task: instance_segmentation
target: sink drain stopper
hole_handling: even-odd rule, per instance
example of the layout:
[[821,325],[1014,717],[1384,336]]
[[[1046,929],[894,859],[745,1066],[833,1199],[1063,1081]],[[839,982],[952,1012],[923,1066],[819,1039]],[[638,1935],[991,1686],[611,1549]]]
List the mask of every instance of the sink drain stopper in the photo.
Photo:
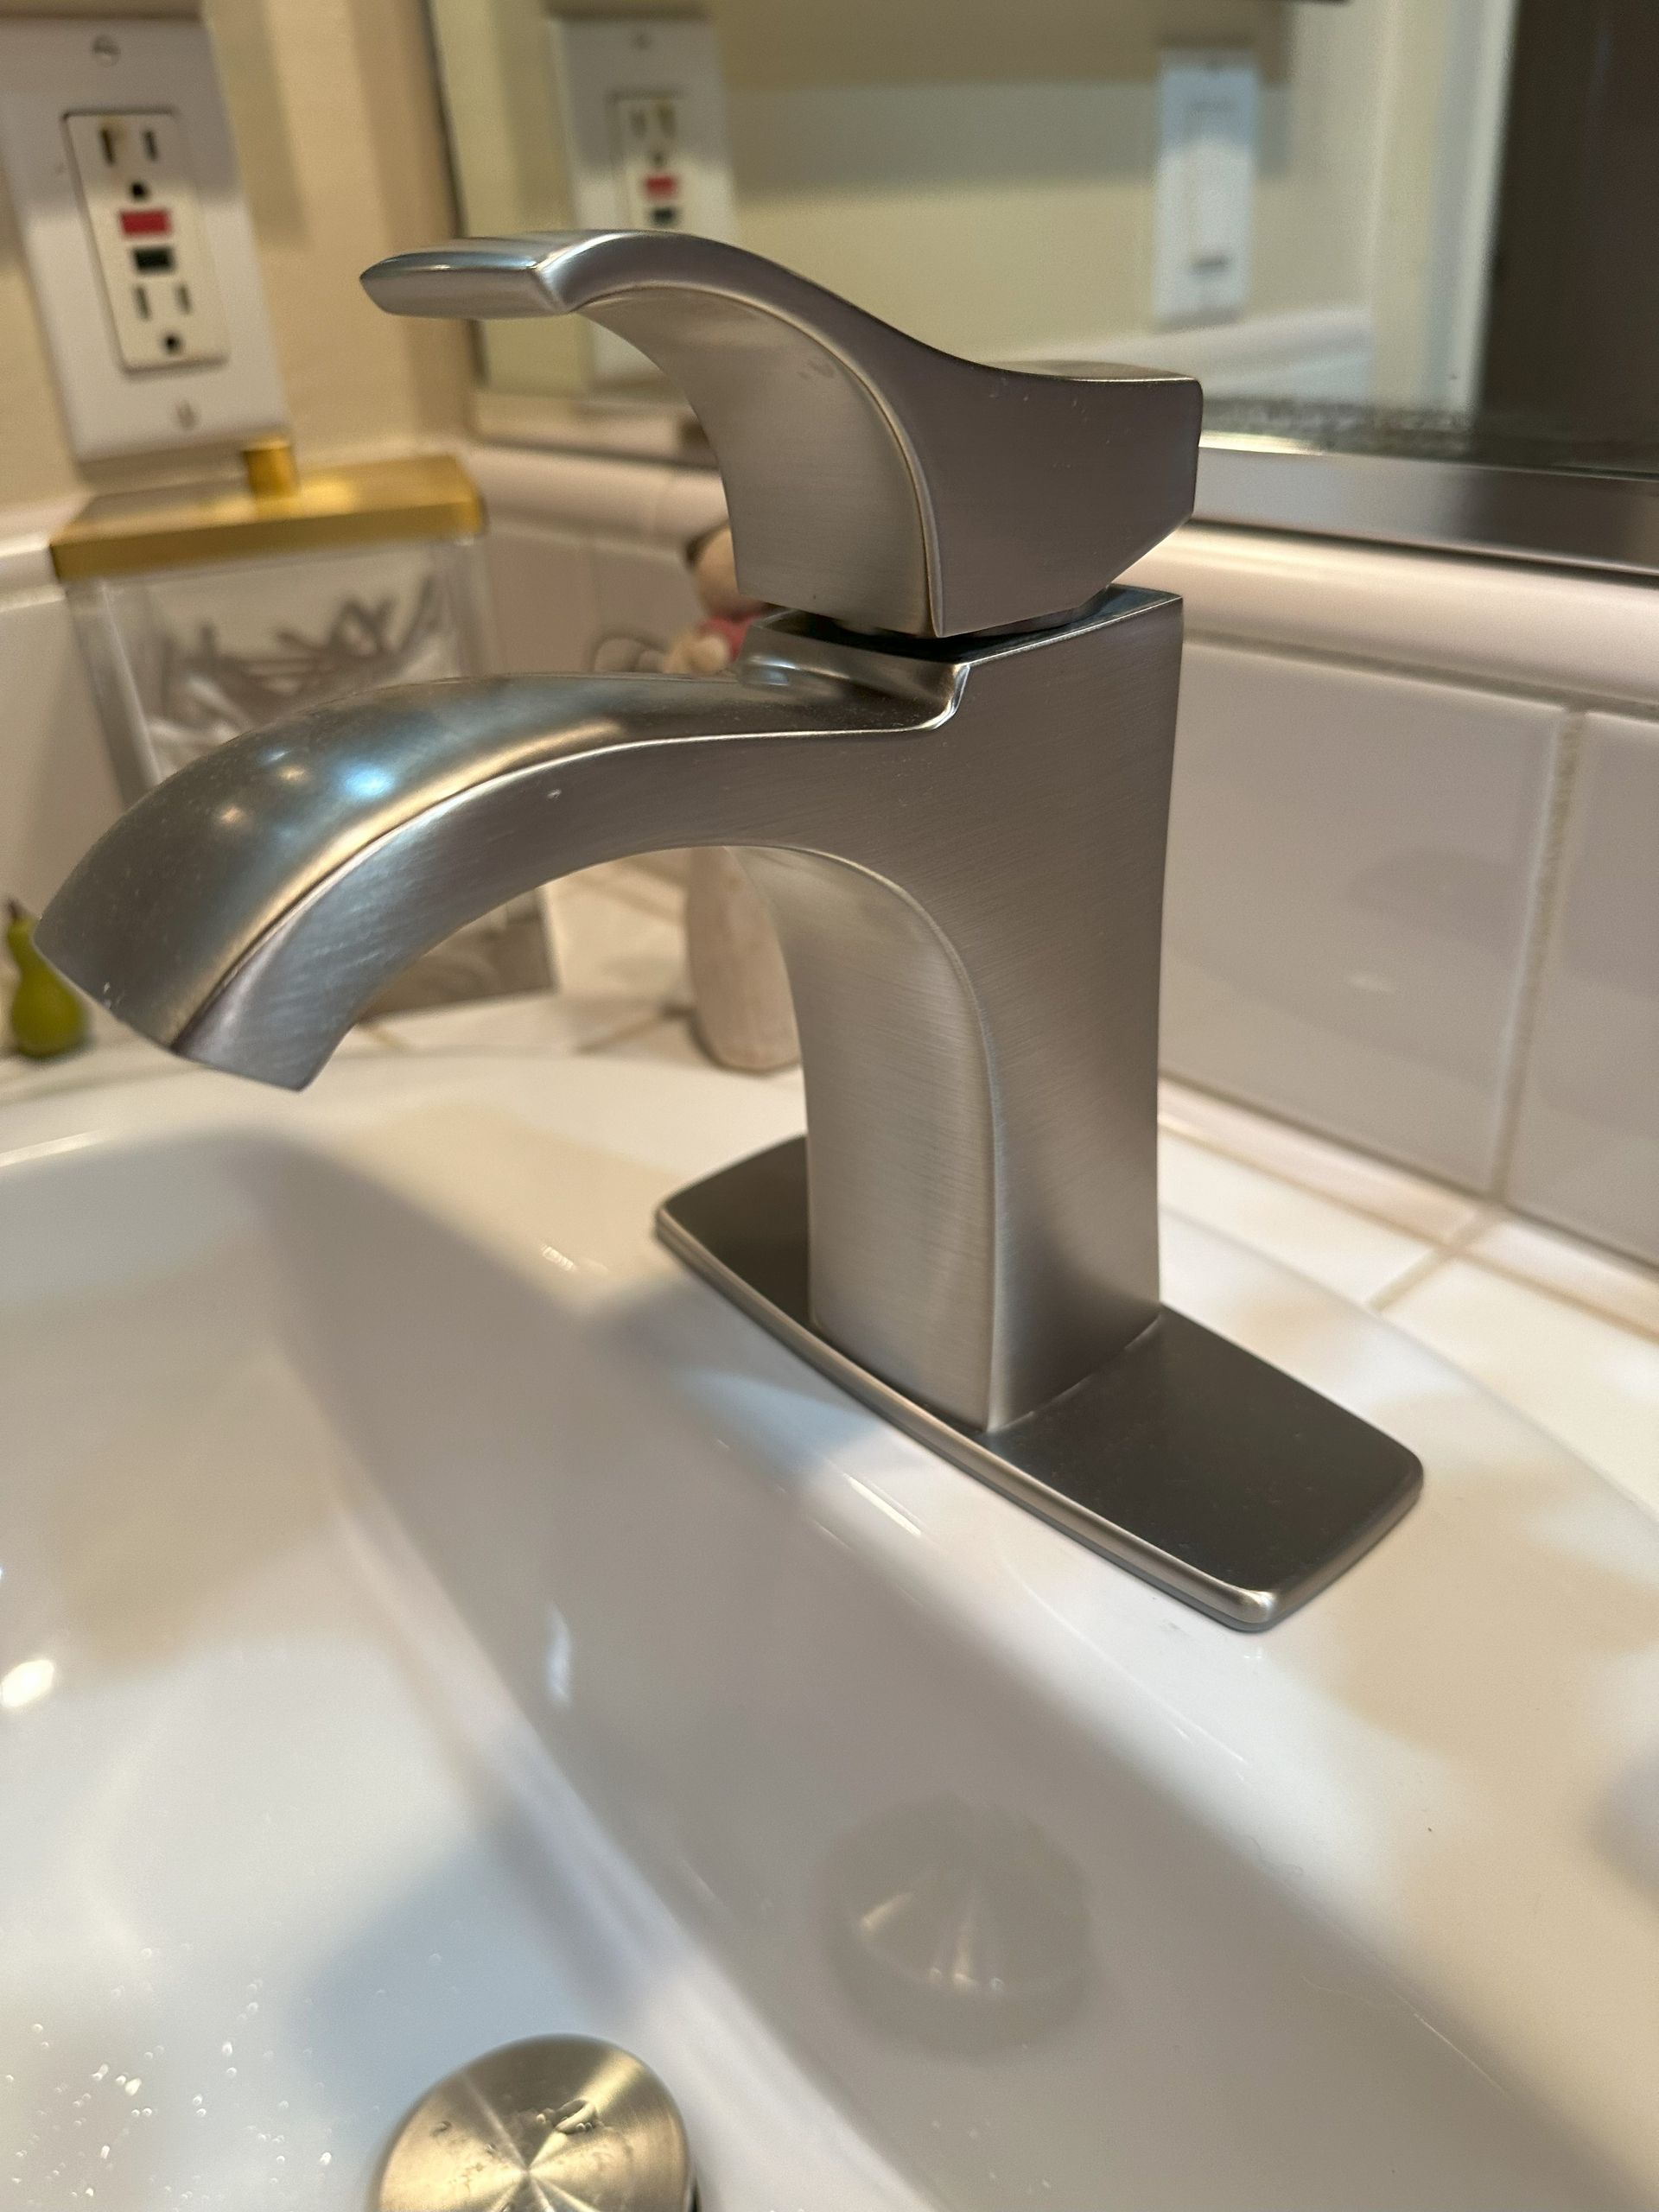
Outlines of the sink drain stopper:
[[683,2125],[674,2102],[658,2077],[637,2059],[612,2044],[582,2038],[547,2037],[516,2043],[486,2053],[433,2087],[404,2120],[386,2158],[375,2200],[376,2212],[691,2212],[695,2188]]

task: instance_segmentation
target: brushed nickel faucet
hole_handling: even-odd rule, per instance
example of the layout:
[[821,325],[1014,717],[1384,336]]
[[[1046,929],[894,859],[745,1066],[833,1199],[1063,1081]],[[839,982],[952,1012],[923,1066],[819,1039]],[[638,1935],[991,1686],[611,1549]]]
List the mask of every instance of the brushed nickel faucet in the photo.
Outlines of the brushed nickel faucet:
[[686,392],[721,466],[743,589],[794,611],[755,626],[731,675],[516,677],[413,685],[308,713],[229,742],[143,798],[77,867],[41,925],[42,950],[118,1016],[185,1057],[283,1085],[308,1082],[381,983],[464,922],[545,880],[603,860],[699,842],[740,847],[782,938],[801,1034],[809,1135],[682,1192],[658,1216],[664,1241],[751,1313],[906,1430],[1125,1565],[1236,1626],[1265,1627],[1343,1570],[1409,1505],[1421,1476],[1409,1453],[1350,1415],[1159,1304],[1155,1099],[1161,895],[1181,636],[1179,601],[1112,581],[1192,511],[1201,397],[1191,378],[1121,367],[1065,377],[982,366],[937,352],[757,256],[684,235],[618,232],[470,241],[388,259],[364,276],[371,297],[391,313],[479,318],[581,311],[629,339]]

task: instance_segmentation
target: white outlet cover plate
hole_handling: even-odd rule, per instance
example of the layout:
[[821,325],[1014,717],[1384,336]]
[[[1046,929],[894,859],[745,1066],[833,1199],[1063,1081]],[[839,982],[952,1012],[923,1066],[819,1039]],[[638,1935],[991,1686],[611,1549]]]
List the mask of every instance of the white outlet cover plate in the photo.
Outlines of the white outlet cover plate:
[[[128,18],[54,20],[0,19],[0,150],[57,379],[71,445],[79,459],[93,460],[177,447],[224,447],[285,427],[288,413],[273,347],[254,243],[208,35],[198,21]],[[135,368],[124,365],[64,124],[67,116],[167,111],[177,117],[196,187],[200,235],[226,337],[221,354]]]
[[[722,79],[715,35],[707,21],[681,17],[566,16],[555,13],[548,17],[548,35],[567,159],[572,215],[578,228],[635,228],[633,198],[615,139],[615,102],[629,96],[654,96],[672,101],[675,111],[681,229],[705,238],[734,240],[736,224]],[[591,332],[594,382],[633,382],[657,374],[652,365],[617,334],[595,325]]]

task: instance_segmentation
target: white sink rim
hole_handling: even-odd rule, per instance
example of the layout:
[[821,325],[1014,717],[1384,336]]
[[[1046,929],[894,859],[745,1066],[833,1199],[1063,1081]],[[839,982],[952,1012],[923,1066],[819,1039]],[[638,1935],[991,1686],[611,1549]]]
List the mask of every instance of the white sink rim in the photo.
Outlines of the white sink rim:
[[[1246,1828],[1274,1878],[1355,1932],[1402,1980],[1478,2026],[1473,2048],[1501,2055],[1506,2075],[1546,2096],[1630,2176],[1659,2180],[1649,2082],[1653,2031],[1644,1977],[1657,1953],[1646,1903],[1591,1833],[1591,1821],[1653,1752],[1641,1718],[1653,1663],[1628,1649],[1659,1585],[1659,1532],[1634,1503],[1384,1324],[1216,1237],[1171,1221],[1167,1259],[1172,1298],[1223,1328],[1267,1291],[1279,1341],[1251,1344],[1410,1442],[1430,1471],[1424,1504],[1352,1574],[1261,1643],[1260,1654],[1036,1524],[866,1415],[856,1448],[801,1466],[810,1508],[879,1572],[944,1611],[1052,1700],[1112,1733],[1165,1786],[1222,1833]],[[792,1127],[799,1109],[788,1088],[613,1062],[409,1061],[346,1063],[299,1102],[199,1075],[22,1101],[0,1109],[0,1170],[207,1134],[299,1145],[370,1171],[435,1210],[573,1313],[600,1313],[671,1269],[646,1241],[648,1220],[584,1222],[563,1268],[547,1267],[550,1238],[510,1177],[461,1171],[456,1159],[385,1138],[410,1113],[489,1111],[620,1143],[669,1187]],[[1535,1681],[1553,1673],[1575,1684],[1583,1729],[1578,1741],[1536,1731],[1530,1712],[1493,1703],[1487,1739],[1462,1768],[1389,1739],[1392,1682],[1402,1655],[1374,1632],[1392,1619],[1424,1625],[1423,1601],[1444,1597],[1434,1561],[1449,1548],[1474,1558],[1510,1464],[1523,1468],[1529,1541],[1560,1585],[1560,1602],[1537,1605],[1491,1576],[1471,1575],[1462,1618],[1438,1613],[1449,1703],[1472,1704],[1471,1675]],[[1476,1827],[1459,1852],[1422,1846],[1459,1879],[1432,1932],[1414,1925],[1378,1864],[1377,1838],[1469,1821]],[[1542,1872],[1548,1881],[1527,1958],[1513,1958],[1518,1893]],[[1616,1636],[1594,1603],[1616,1561],[1627,1604]],[[1507,1836],[1527,1864],[1513,1876],[1478,1841]]]

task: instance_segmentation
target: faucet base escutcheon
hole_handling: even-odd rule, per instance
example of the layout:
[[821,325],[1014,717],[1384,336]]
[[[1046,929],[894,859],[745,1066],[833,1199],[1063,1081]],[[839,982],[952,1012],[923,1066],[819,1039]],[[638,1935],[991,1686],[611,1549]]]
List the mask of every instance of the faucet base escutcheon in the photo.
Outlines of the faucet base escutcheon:
[[808,1287],[806,1140],[796,1138],[717,1173],[666,1200],[657,1214],[657,1233],[670,1250],[799,1355],[897,1427],[1118,1564],[1236,1630],[1268,1629],[1335,1580],[1407,1512],[1421,1489],[1422,1468],[1412,1452],[1357,1415],[1167,1306],[1125,1348],[1052,1402],[1004,1427],[976,1432],[905,1395],[840,1349],[813,1325]]

